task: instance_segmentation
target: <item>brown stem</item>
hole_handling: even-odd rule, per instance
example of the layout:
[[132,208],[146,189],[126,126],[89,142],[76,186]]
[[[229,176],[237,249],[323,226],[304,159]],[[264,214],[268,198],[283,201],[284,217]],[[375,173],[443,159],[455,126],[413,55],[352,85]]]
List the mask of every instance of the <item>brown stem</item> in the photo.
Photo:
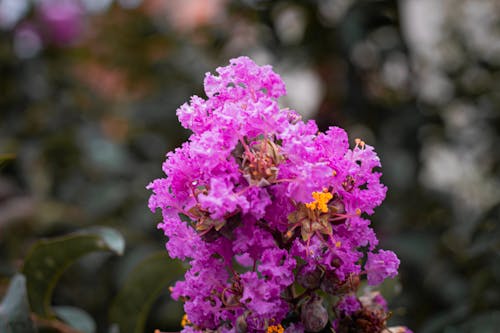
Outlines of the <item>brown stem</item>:
[[48,319],[40,317],[33,313],[32,312],[31,317],[31,318],[37,327],[45,327],[54,329],[62,333],[82,333],[81,331],[77,330],[70,326],[58,320],[54,319]]

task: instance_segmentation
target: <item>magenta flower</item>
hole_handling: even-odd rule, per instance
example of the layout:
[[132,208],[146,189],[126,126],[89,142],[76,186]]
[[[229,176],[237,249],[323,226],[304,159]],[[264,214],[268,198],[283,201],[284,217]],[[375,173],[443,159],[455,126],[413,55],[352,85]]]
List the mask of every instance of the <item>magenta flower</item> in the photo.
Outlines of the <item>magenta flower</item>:
[[360,302],[355,295],[346,295],[338,302],[336,306],[337,310],[343,314],[344,315],[350,315],[361,309],[361,305]]
[[384,281],[388,277],[392,278],[396,276],[397,272],[400,262],[394,252],[381,250],[377,253],[368,253],[368,258],[365,267],[367,273],[368,285],[377,285]]
[[[184,300],[184,308],[191,324],[183,332],[214,330],[221,332],[247,331],[252,332],[297,332],[324,328],[329,322],[323,299],[316,293],[320,290],[341,297],[338,313],[363,313],[362,303],[354,296],[363,272],[360,262],[368,250],[368,261],[364,268],[370,285],[396,275],[399,261],[393,252],[380,250],[374,254],[378,241],[368,218],[385,197],[386,187],[380,183],[380,161],[373,148],[358,139],[350,150],[346,131],[334,126],[320,134],[314,121],[304,122],[296,111],[279,108],[277,99],[286,93],[284,83],[270,66],[258,66],[246,56],[230,60],[230,66],[218,68],[217,75],[207,74],[205,80],[206,99],[195,96],[176,111],[182,125],[193,132],[189,140],[173,152],[168,153],[163,168],[167,178],[154,180],[147,188],[153,191],[149,203],[151,210],[162,209],[163,222],[158,225],[168,238],[166,246],[171,257],[190,260],[191,267],[186,274],[172,289],[172,297]],[[374,319],[384,325],[384,311]],[[296,289],[295,281],[306,289],[300,294]],[[280,326],[285,317],[293,319]],[[343,321],[337,320],[335,325],[342,325]]]

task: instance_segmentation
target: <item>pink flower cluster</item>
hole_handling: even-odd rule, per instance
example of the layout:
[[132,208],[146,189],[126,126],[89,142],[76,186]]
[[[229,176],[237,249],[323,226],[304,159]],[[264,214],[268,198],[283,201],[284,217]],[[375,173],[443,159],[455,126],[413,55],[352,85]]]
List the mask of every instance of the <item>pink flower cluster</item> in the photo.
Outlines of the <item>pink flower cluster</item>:
[[[183,332],[207,331],[228,332],[319,331],[330,325],[342,333],[342,325],[356,325],[356,318],[365,316],[368,307],[355,296],[360,279],[365,276],[371,286],[397,274],[399,261],[392,251],[376,250],[378,241],[367,217],[385,199],[386,187],[380,183],[380,162],[373,148],[358,139],[350,150],[346,131],[334,126],[324,133],[319,132],[314,121],[304,122],[296,111],[280,108],[276,100],[286,92],[283,80],[268,66],[259,66],[246,56],[230,60],[230,65],[217,69],[217,76],[207,73],[204,84],[207,99],[194,96],[177,110],[180,123],[193,133],[187,142],[173,152],[168,153],[163,169],[167,177],[155,180],[147,187],[153,191],[149,204],[151,210],[162,209],[163,221],[158,225],[168,238],[166,246],[171,258],[189,259],[190,268],[185,275],[185,280],[177,282],[172,289],[173,298],[182,300],[190,323]],[[323,297],[325,293],[340,301],[332,304],[336,316],[329,318]],[[376,319],[380,321],[380,331],[385,330],[386,312],[385,305]]]

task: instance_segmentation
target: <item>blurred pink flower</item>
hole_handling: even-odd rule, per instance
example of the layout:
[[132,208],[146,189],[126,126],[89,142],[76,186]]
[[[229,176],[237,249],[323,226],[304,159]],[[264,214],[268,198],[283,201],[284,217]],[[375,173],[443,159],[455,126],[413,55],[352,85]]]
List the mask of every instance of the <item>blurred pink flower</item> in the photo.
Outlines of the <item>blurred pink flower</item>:
[[35,25],[30,22],[25,22],[16,27],[14,34],[14,50],[17,56],[22,59],[31,58],[36,56],[42,49],[43,45],[39,30]]
[[213,24],[220,20],[225,14],[225,6],[228,0],[212,0],[208,1],[204,0],[171,0],[167,1],[161,0],[151,0],[146,3],[147,10],[150,14],[155,16],[159,13],[165,13],[170,24],[174,29],[186,32],[192,31],[199,27]]
[[51,42],[61,46],[68,45],[75,43],[82,34],[84,29],[84,12],[79,1],[75,0],[44,0],[39,3],[38,7],[38,11],[41,27],[45,34],[47,39]]

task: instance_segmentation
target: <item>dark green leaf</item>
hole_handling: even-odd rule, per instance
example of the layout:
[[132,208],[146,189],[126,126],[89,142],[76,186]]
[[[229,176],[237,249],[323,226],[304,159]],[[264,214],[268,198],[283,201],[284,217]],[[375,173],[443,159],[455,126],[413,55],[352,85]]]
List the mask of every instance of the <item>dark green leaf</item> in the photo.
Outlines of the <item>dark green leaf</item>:
[[96,251],[109,251],[121,255],[124,250],[124,241],[121,235],[117,231],[107,228],[94,228],[58,238],[38,241],[32,248],[25,261],[23,271],[27,280],[27,287],[29,300],[32,311],[43,317],[50,318],[55,316],[50,306],[53,290],[59,278],[67,267],[79,258],[89,253]]
[[152,255],[141,261],[129,275],[122,289],[116,297],[110,310],[110,318],[112,323],[116,323],[120,328],[120,333],[142,333],[144,328],[144,324],[152,304],[164,289],[181,276],[183,272],[182,266],[179,262],[171,260],[165,252],[160,252]]
[[37,332],[30,317],[30,310],[27,298],[26,283],[25,277],[21,274],[17,274],[12,279],[6,294],[0,306],[0,332],[4,333],[28,333]]

